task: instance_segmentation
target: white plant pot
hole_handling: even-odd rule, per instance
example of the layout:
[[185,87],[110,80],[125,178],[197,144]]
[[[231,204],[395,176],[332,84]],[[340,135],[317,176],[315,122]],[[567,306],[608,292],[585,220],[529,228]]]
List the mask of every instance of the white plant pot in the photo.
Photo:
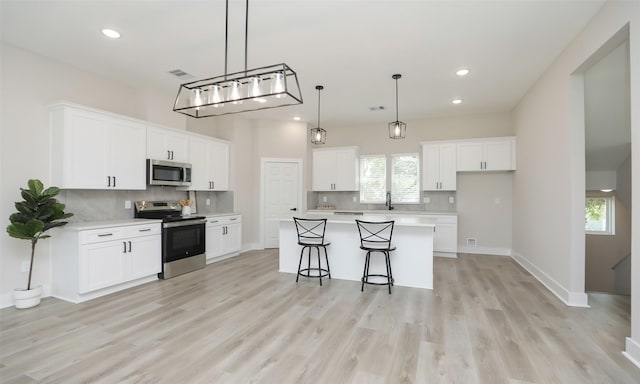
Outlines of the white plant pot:
[[41,300],[42,290],[42,286],[40,285],[29,290],[23,289],[14,289],[14,301],[16,309],[24,309],[34,307],[40,304]]

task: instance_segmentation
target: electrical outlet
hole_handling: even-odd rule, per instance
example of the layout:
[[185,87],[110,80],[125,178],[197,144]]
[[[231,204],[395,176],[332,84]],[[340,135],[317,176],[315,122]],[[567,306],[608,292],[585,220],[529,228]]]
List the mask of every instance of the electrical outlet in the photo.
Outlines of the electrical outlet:
[[450,196],[448,200],[450,204],[454,204],[455,202],[455,198],[452,196]]
[[424,197],[423,201],[424,201],[425,204],[430,204],[431,200],[430,197]]
[[501,203],[501,199],[499,198],[495,198],[495,205],[500,205]]
[[29,262],[27,261],[23,261],[21,264],[21,272],[23,272],[24,273],[29,271]]
[[323,202],[327,202],[327,196],[323,196],[322,199]]
[[352,199],[354,203],[357,202],[357,196],[353,196]]
[[209,198],[207,198],[205,202],[206,205],[209,206],[211,202]]
[[124,208],[127,209],[131,209],[131,201],[129,200],[125,200],[124,203]]

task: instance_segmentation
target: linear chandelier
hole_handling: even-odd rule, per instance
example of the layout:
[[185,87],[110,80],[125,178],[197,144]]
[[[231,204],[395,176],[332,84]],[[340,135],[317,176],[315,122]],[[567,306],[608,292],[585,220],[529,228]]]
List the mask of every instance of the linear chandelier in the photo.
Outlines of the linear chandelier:
[[174,111],[196,118],[217,116],[294,105],[303,103],[302,96],[296,72],[284,63],[247,70],[248,13],[248,0],[246,0],[245,27],[245,60],[244,71],[227,74],[227,59],[229,0],[226,0],[225,37],[225,55],[224,75],[214,77],[182,84],[179,89],[174,105]]
[[404,139],[406,136],[406,123],[399,121],[398,116],[398,79],[401,78],[401,74],[395,74],[391,77],[395,80],[396,86],[396,121],[392,122],[388,124],[389,130],[389,137],[393,139]]
[[314,88],[318,91],[318,122],[317,127],[310,130],[311,138],[311,143],[316,144],[326,144],[326,137],[327,131],[320,127],[320,93],[323,89],[323,85],[318,85]]

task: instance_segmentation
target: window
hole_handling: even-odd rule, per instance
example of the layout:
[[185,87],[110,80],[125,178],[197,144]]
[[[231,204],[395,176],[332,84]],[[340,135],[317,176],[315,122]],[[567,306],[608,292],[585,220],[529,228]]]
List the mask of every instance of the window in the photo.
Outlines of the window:
[[416,152],[411,154],[395,154],[391,155],[391,197],[393,203],[404,204],[418,204],[420,200],[419,169],[419,156]]
[[360,203],[385,203],[386,193],[386,155],[368,155],[360,157]]
[[614,228],[615,196],[598,196],[596,197],[586,197],[585,216],[585,231],[590,234],[604,234],[611,235],[615,234]]

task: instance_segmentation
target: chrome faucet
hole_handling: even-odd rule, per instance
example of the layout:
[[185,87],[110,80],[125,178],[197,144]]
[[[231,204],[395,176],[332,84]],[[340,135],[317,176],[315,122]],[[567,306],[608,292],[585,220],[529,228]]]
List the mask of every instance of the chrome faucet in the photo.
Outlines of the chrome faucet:
[[391,199],[391,192],[387,192],[386,195],[386,200],[385,204],[388,208],[388,210],[392,210],[395,208],[392,206]]

